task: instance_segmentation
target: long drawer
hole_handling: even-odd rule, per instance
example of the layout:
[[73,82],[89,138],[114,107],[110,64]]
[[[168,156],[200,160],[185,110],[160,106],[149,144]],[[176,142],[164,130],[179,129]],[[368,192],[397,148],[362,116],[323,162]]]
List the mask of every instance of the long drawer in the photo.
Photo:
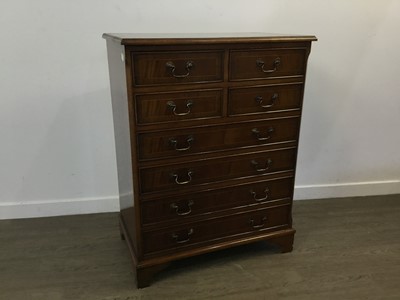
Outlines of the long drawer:
[[139,94],[135,96],[136,112],[137,124],[145,124],[169,122],[173,122],[185,120],[202,120],[212,118],[222,117],[222,89],[216,89],[214,90],[199,90],[179,92],[159,93]]
[[134,65],[133,73],[134,85],[138,86],[145,85],[172,84],[192,83],[213,82],[223,81],[223,51],[210,52],[180,51],[173,51],[171,52],[150,52],[138,53],[132,52],[132,58]]
[[254,50],[233,50],[230,54],[229,77],[231,81],[241,80],[264,79],[279,77],[294,76],[302,76],[305,74],[306,60],[306,53],[305,49],[262,49]]
[[176,190],[180,188],[189,186],[192,187],[198,185],[228,180],[237,178],[241,178],[255,176],[277,172],[294,170],[296,154],[296,148],[287,148],[287,149],[268,151],[255,154],[250,154],[203,160],[195,162],[157,166],[140,169],[141,187],[141,193],[154,192],[159,192],[165,190]]
[[208,219],[200,222],[172,227],[167,229],[147,232],[143,232],[143,249],[146,254],[163,250],[181,248],[195,244],[199,244],[203,242],[207,242],[221,238],[226,238],[230,236],[236,236],[242,234],[265,232],[269,230],[274,230],[287,228],[290,223],[290,205],[283,205],[260,210],[256,210],[227,217],[212,219]]
[[296,141],[298,137],[299,124],[300,118],[298,117],[287,118],[270,120],[229,125],[207,127],[203,128],[195,128],[176,130],[170,130],[147,133],[142,133],[138,135],[139,155],[139,159],[162,158],[215,151],[245,147],[256,147],[262,145],[284,142]]
[[191,193],[181,196],[159,198],[150,200],[142,201],[141,208],[142,224],[152,224],[163,221],[178,221],[187,219],[196,216],[205,216],[213,213],[235,208],[254,207],[268,203],[273,203],[278,200],[287,199],[291,200],[293,189],[294,177],[285,177],[259,182],[198,193]]

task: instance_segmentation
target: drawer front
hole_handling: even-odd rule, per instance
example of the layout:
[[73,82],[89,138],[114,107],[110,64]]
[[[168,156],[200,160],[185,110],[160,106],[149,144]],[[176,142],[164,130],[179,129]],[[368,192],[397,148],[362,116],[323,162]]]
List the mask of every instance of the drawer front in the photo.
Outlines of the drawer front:
[[172,122],[184,120],[204,119],[222,117],[222,90],[211,90],[207,91],[197,91],[183,92],[167,93],[147,94],[135,95],[137,122],[139,124],[145,124],[165,122]]
[[138,53],[132,53],[132,58],[134,65],[133,77],[135,85],[175,84],[190,83],[213,82],[223,81],[223,52],[196,52],[182,51],[180,52],[160,52]]
[[225,126],[217,126],[202,128],[165,131],[150,133],[138,134],[139,156],[140,159],[160,158],[190,154],[199,153],[244,147],[253,147],[280,142],[297,141],[299,126],[299,117],[288,118],[254,122],[244,124]]
[[182,225],[163,230],[143,233],[143,251],[148,254],[154,252],[183,247],[228,237],[243,234],[264,232],[270,230],[274,230],[287,228],[290,223],[290,205],[284,205],[249,212],[222,218],[218,218],[196,223]]
[[182,196],[144,201],[141,203],[142,219],[143,224],[149,224],[164,221],[174,220],[178,221],[200,215],[206,215],[210,213],[221,211],[234,208],[251,207],[255,207],[267,203],[282,199],[291,199],[294,185],[294,177],[288,177],[286,178],[281,178],[260,182],[248,184],[210,191],[190,194]]
[[290,76],[300,76],[305,74],[306,60],[306,53],[304,49],[270,49],[268,50],[233,51],[231,51],[230,57],[230,67],[229,76],[230,80],[240,80],[261,79]]
[[164,190],[176,190],[180,188],[244,177],[248,177],[277,172],[293,170],[295,166],[296,148],[290,148],[282,150],[267,151],[262,153],[215,159],[211,159],[194,162],[178,164],[156,167],[144,168],[140,170],[141,186],[141,191],[144,193],[153,191],[158,192]]
[[299,109],[301,105],[303,88],[303,84],[291,84],[287,85],[264,86],[230,89],[229,94],[229,106],[228,104],[229,115],[263,114],[271,112],[275,112],[294,109]]

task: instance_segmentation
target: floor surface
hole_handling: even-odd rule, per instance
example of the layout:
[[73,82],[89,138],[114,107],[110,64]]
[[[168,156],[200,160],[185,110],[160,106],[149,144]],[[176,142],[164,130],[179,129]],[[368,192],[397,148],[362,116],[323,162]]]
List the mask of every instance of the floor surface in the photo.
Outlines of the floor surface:
[[43,300],[72,299],[132,300],[137,299],[319,299],[396,299],[400,299],[400,195],[370,197],[295,201],[293,216],[296,233],[293,253],[281,254],[263,242],[205,255],[177,262],[156,277],[152,285],[148,288],[137,290],[127,247],[120,239],[116,213],[0,221],[0,299],[14,300],[37,299]]

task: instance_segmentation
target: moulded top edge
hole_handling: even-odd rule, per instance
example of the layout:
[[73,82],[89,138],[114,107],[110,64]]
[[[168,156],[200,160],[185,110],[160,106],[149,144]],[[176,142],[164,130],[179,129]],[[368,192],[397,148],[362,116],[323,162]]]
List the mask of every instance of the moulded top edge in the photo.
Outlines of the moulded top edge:
[[110,39],[123,45],[165,45],[173,43],[174,44],[195,44],[218,43],[228,43],[275,42],[294,42],[317,41],[316,37],[312,35],[298,35],[276,34],[256,32],[257,33],[104,33],[102,38]]

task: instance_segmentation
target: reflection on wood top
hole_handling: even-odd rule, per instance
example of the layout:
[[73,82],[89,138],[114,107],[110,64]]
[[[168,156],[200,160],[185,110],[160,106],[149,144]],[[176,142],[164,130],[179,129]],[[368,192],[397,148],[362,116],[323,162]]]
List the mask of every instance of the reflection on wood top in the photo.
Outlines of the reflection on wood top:
[[113,40],[123,45],[143,45],[156,44],[160,45],[173,43],[176,44],[198,44],[221,43],[233,43],[270,42],[286,42],[317,41],[316,37],[312,35],[298,35],[278,34],[264,33],[260,32],[246,33],[241,33],[104,33],[102,38]]

